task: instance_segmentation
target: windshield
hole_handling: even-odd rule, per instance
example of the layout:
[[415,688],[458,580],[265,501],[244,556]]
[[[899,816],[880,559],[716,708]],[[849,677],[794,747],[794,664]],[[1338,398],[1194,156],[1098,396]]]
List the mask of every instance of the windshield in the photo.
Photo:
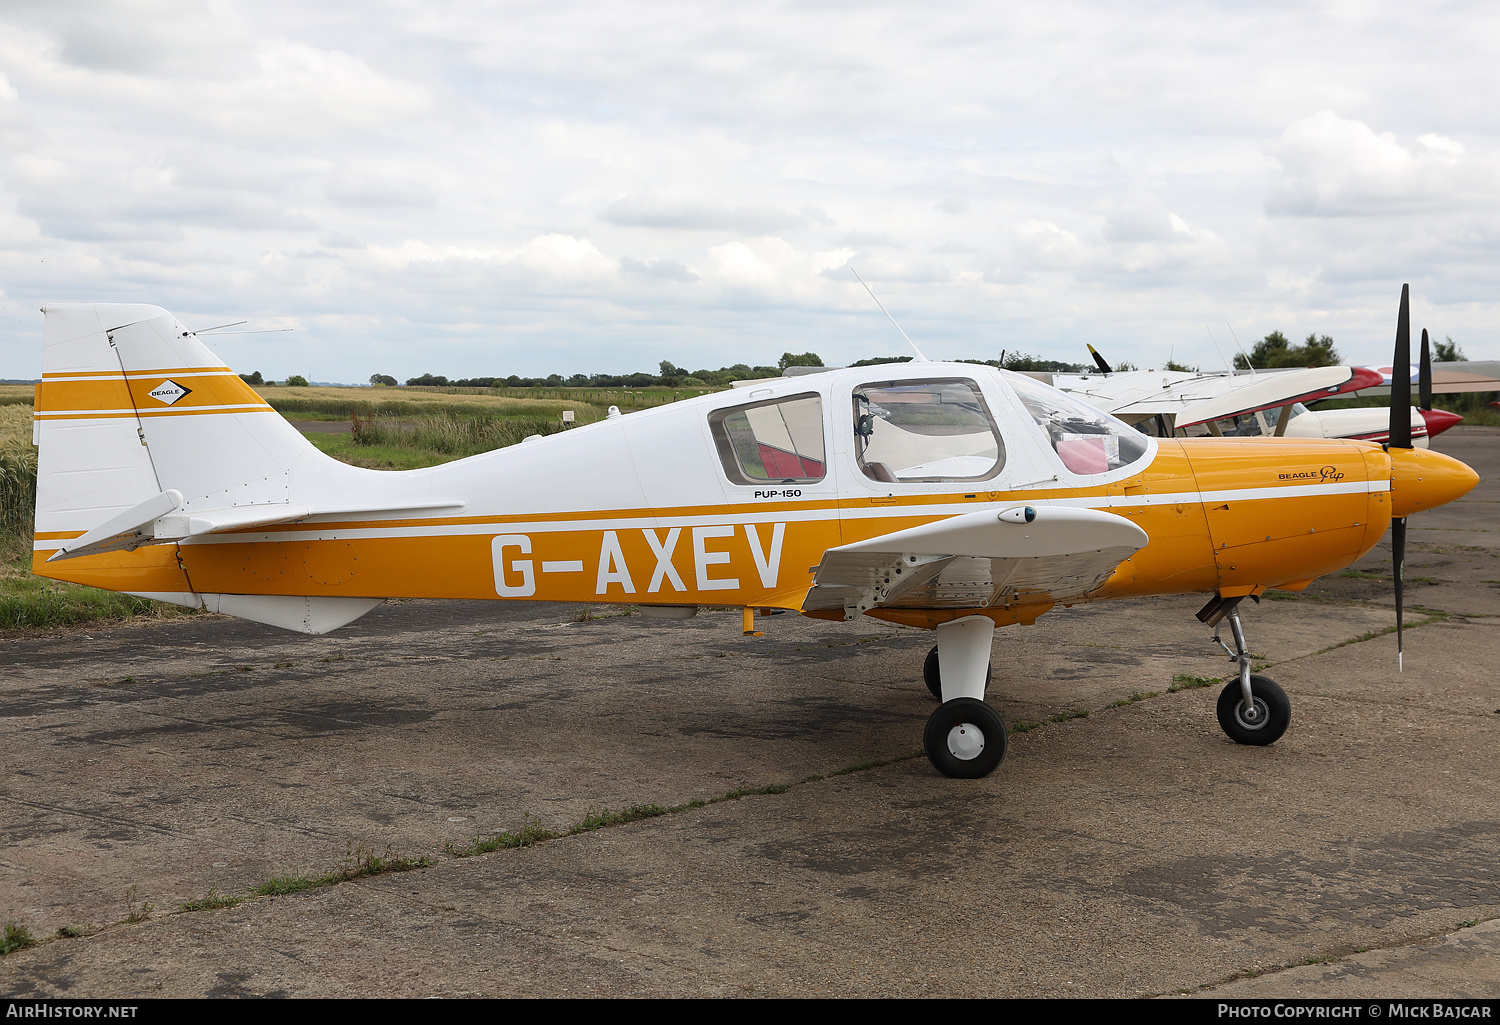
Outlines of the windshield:
[[1117,419],[1091,407],[1063,392],[1020,374],[1004,372],[1007,383],[1011,385],[1034,420],[1046,433],[1049,441],[1069,471],[1081,475],[1104,473],[1131,464],[1145,455],[1150,445],[1145,435]]

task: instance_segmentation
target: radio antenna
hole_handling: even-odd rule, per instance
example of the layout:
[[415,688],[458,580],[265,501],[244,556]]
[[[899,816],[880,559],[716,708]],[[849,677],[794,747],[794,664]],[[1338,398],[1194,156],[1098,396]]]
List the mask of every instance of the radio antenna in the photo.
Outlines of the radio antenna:
[[255,329],[243,331],[232,331],[224,329],[242,326],[249,323],[248,319],[193,331],[189,333],[196,335],[208,333],[233,334],[268,333],[290,332],[295,328],[263,329]]
[[1238,339],[1231,325],[1225,324],[1245,359],[1253,379],[1257,376],[1249,355],[1245,350],[1243,345]]
[[870,288],[858,274],[856,270],[850,265],[851,272],[870,295],[877,305],[888,318],[911,347],[916,354],[917,362],[930,362],[917,346],[895,320],[893,316],[886,309]]
[[1224,363],[1231,377],[1234,375],[1234,369],[1232,363],[1224,357],[1223,351],[1213,334],[1212,329],[1205,325],[1207,331],[1221,359]]

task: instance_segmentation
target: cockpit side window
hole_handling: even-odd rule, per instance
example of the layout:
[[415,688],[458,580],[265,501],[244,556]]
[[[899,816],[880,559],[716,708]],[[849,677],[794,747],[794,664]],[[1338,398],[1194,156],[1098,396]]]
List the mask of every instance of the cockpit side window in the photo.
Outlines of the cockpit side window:
[[820,398],[816,393],[786,397],[714,411],[709,417],[709,425],[729,480],[739,484],[788,483],[809,483],[822,480],[827,474]]
[[1004,467],[1005,455],[1003,440],[975,382],[962,379],[882,381],[858,386],[853,391],[855,447],[858,466],[866,478],[887,483],[915,481],[971,481],[992,478]]
[[1019,374],[1005,371],[1005,377],[1037,424],[1044,430],[1052,446],[1070,472],[1081,475],[1105,473],[1135,462],[1146,454],[1150,444],[1143,433],[1061,391]]

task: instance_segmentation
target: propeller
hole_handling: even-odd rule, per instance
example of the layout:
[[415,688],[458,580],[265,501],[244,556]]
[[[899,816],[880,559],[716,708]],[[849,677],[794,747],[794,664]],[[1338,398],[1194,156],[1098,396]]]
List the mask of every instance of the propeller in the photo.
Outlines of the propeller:
[[1421,338],[1419,377],[1419,407],[1424,413],[1432,410],[1432,375],[1428,331],[1424,327]]
[[[1386,447],[1387,451],[1398,448],[1411,449],[1411,407],[1409,297],[1409,285],[1403,284],[1398,317],[1391,383],[1389,436]],[[1404,671],[1403,632],[1404,606],[1404,559],[1407,529],[1406,517],[1392,519],[1392,539],[1398,656],[1398,671]],[[1421,339],[1421,366],[1419,372],[1420,397],[1424,408],[1431,407],[1431,371],[1428,334],[1424,328]]]
[[1100,371],[1105,374],[1109,374],[1113,372],[1111,367],[1101,354],[1090,344],[1086,343],[1087,347]]

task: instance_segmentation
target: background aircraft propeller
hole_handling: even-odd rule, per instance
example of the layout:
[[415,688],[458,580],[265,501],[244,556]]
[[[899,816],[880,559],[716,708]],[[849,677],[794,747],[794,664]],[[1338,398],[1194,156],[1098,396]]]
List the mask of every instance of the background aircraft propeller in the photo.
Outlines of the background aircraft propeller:
[[1420,350],[1419,387],[1419,407],[1424,413],[1432,411],[1432,375],[1428,331],[1424,328],[1422,332]]

